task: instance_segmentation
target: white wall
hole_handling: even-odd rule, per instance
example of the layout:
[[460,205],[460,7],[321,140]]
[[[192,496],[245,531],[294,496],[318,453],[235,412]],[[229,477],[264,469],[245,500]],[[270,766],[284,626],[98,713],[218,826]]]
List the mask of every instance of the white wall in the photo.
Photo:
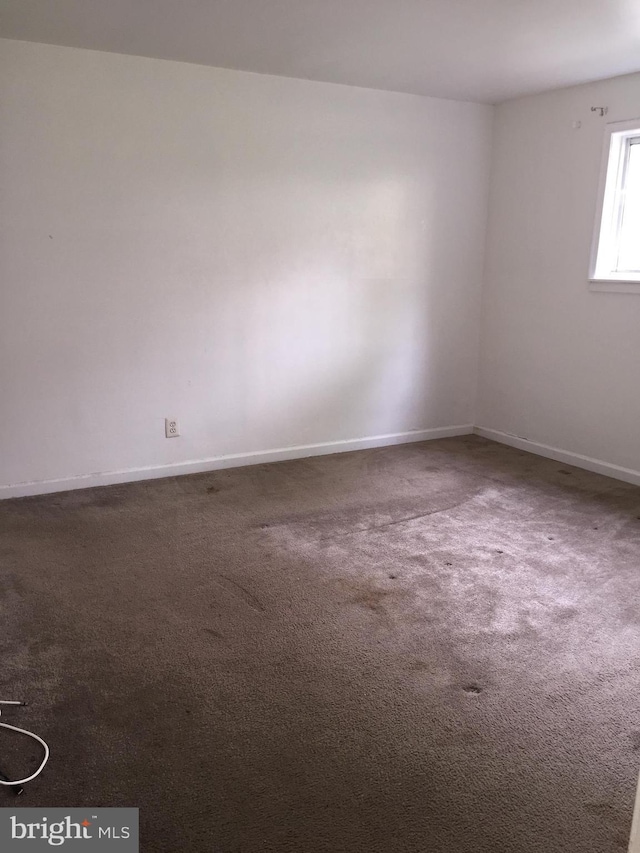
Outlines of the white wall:
[[[0,358],[0,487],[207,459],[218,456],[472,423],[477,369],[478,326],[492,110],[486,106],[221,70],[186,64],[4,40],[0,44],[1,229]],[[164,439],[164,416],[178,417],[183,437]],[[75,484],[65,482],[23,490],[38,491]]]
[[[640,117],[640,75],[633,75],[506,102],[496,108],[483,317],[478,425],[640,472],[640,295],[589,292],[587,280],[605,122]],[[590,106],[609,106],[608,115],[601,119]],[[583,123],[580,129],[571,128],[574,120]]]

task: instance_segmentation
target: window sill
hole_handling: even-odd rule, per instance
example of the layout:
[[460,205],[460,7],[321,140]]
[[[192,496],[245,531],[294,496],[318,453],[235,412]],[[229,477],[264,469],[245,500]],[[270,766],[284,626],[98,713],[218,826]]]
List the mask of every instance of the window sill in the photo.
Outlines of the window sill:
[[640,280],[604,279],[589,279],[589,291],[594,292],[604,292],[619,293],[640,294]]

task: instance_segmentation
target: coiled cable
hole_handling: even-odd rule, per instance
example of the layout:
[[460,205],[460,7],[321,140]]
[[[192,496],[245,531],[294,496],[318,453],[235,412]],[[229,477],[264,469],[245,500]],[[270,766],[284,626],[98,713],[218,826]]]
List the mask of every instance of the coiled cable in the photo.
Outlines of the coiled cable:
[[[0,785],[14,787],[18,787],[36,778],[43,770],[48,760],[50,752],[48,745],[43,739],[34,733],[24,729],[0,721],[0,727],[29,737],[38,742],[44,748],[44,758],[36,771],[29,776],[23,779],[11,781],[4,779],[0,776]],[[18,701],[0,700],[0,705],[21,706],[26,706],[27,703]]]

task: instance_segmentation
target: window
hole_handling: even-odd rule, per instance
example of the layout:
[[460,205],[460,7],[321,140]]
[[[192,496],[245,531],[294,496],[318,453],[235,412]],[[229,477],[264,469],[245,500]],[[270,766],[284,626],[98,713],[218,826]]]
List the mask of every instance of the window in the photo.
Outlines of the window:
[[599,203],[590,274],[591,282],[628,285],[628,289],[640,292],[640,120],[607,124],[600,190]]

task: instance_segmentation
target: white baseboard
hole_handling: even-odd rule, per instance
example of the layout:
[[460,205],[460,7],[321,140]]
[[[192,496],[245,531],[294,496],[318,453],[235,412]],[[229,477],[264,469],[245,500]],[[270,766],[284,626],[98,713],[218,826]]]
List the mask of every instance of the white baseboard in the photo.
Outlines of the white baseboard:
[[472,434],[473,425],[447,427],[426,429],[361,438],[228,455],[156,466],[86,474],[50,480],[25,482],[0,487],[0,500],[108,485],[211,471],[222,469],[353,451]]
[[640,485],[640,471],[629,469],[579,454],[546,445],[497,430],[474,426],[473,433],[497,442],[525,451],[593,472],[636,485]]

